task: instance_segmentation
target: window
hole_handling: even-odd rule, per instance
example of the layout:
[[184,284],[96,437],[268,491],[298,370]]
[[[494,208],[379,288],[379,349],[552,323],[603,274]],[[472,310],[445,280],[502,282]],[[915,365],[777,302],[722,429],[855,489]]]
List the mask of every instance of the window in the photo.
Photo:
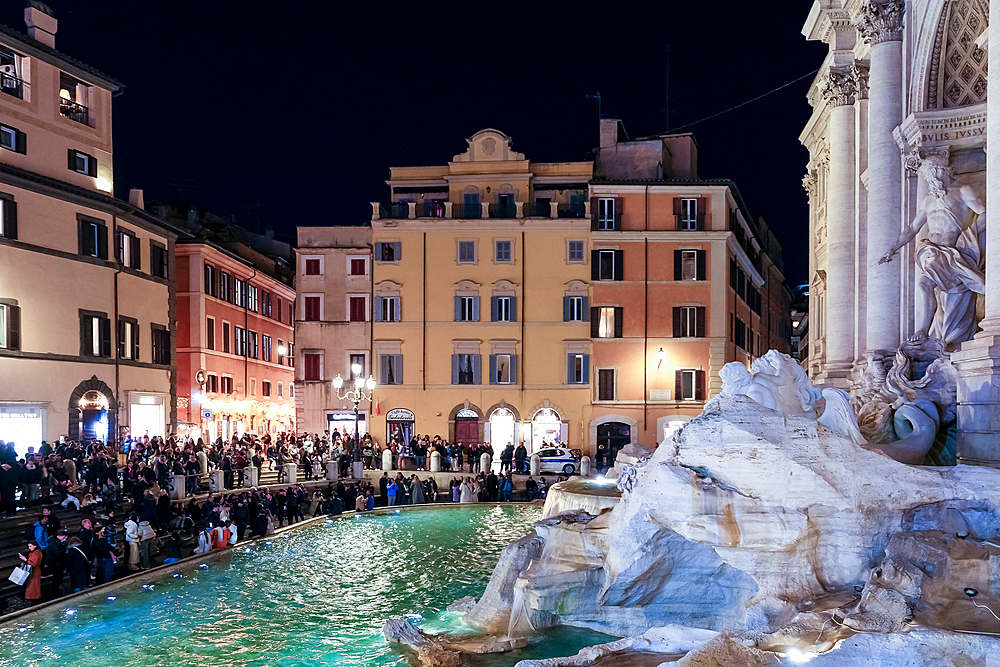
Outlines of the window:
[[351,276],[363,276],[367,275],[367,261],[363,258],[350,258],[350,267],[349,271]]
[[320,321],[322,317],[322,297],[318,296],[303,296],[304,306],[304,321]]
[[0,194],[0,237],[11,239],[17,239],[17,203],[12,199]]
[[612,231],[618,229],[616,213],[616,202],[615,198],[597,198],[597,223],[595,231]]
[[516,355],[508,354],[492,354],[490,357],[490,384],[512,384],[516,382]]
[[615,400],[615,369],[602,368],[598,370],[598,400],[603,401],[611,401]]
[[[286,355],[283,352],[284,346],[281,339],[277,339],[278,361],[276,362],[280,365],[284,365]],[[279,394],[280,397],[280,391]]]
[[401,320],[400,311],[400,297],[376,297],[376,321],[387,322],[397,322]]
[[134,233],[123,229],[118,231],[117,235],[116,252],[116,258],[123,266],[137,270],[141,269],[140,249],[140,245]]
[[383,354],[379,356],[379,371],[380,375],[379,382],[383,385],[399,385],[403,384],[403,358],[401,354]]
[[[350,354],[349,359],[350,381],[353,382],[357,377],[361,377],[363,380],[366,376],[366,358],[364,354]],[[354,366],[356,365],[360,367],[360,372],[356,374],[354,372]]]
[[271,303],[271,293],[267,292],[263,292],[262,296],[260,313],[267,317],[271,317],[272,312]]
[[152,324],[152,360],[154,364],[166,365],[171,363],[170,333],[168,329],[162,325]]
[[[294,367],[295,363],[295,356],[294,354],[295,344],[290,342],[288,344],[288,351],[287,360],[289,367]],[[292,389],[292,385],[289,385],[289,397],[291,397]]]
[[290,399],[294,398],[294,384],[290,383],[288,386],[288,398]]
[[322,360],[323,356],[321,352],[305,352],[303,355],[303,366],[304,372],[303,379],[307,381],[318,381],[322,380]]
[[250,358],[257,359],[259,358],[259,347],[258,345],[259,337],[257,332],[249,331],[248,333],[248,355]]
[[479,321],[479,296],[455,296],[455,321]]
[[568,378],[567,380],[569,384],[587,384],[589,381],[589,354],[569,354],[567,363],[568,373]]
[[25,95],[27,87],[23,85],[22,76],[22,57],[10,51],[4,50],[0,50],[0,91],[7,94],[20,99],[26,99]]
[[682,306],[673,308],[673,337],[705,337],[705,308],[700,306]]
[[206,295],[213,296],[217,296],[218,292],[217,276],[215,267],[206,263],[204,266],[204,291]]
[[108,256],[108,237],[106,224],[100,220],[80,216],[79,221],[79,255],[93,257],[106,260]]
[[222,389],[222,393],[228,395],[233,394],[233,378],[230,376],[223,376],[221,379]]
[[458,263],[476,263],[476,241],[458,241]]
[[742,349],[747,349],[746,336],[747,326],[738,316],[735,321],[735,342],[736,346]]
[[88,90],[89,86],[65,72],[60,72],[60,88],[59,93],[60,115],[85,125],[89,125],[89,111],[85,103],[89,97]]
[[[700,279],[698,276],[698,258],[699,252],[695,250],[679,250],[675,252],[675,263],[679,260],[680,274],[680,280],[693,280],[704,279],[704,274]],[[677,273],[675,264],[675,279]]]
[[271,382],[266,380],[261,382],[262,397],[271,397]]
[[211,317],[206,317],[206,348],[210,350],[215,350],[215,319]]
[[472,385],[481,383],[481,355],[477,354],[452,354],[452,384],[459,385]]
[[214,374],[208,374],[206,380],[206,385],[205,389],[207,393],[218,393],[218,376]]
[[[280,297],[275,297],[276,313],[276,320],[281,323],[282,320],[282,302]],[[290,323],[292,323],[290,316]]]
[[137,321],[131,318],[119,318],[118,325],[118,357],[124,359],[139,360],[139,327]]
[[231,302],[232,296],[232,289],[231,291],[232,280],[230,274],[224,272],[220,272],[219,279],[219,284],[218,297],[224,301]]
[[675,397],[679,400],[705,400],[704,391],[704,371],[692,369],[680,369],[676,371],[675,386]]
[[571,263],[582,262],[584,261],[584,241],[575,240],[573,241],[568,241],[567,246],[567,262]]
[[496,322],[513,322],[517,321],[516,312],[516,296],[493,296],[491,299],[491,321]]
[[398,262],[401,258],[401,242],[377,242],[375,245],[375,257],[377,261],[384,262]]
[[495,261],[499,263],[510,263],[512,260],[512,253],[511,249],[512,243],[508,239],[503,241],[495,241]]
[[674,212],[676,220],[677,229],[691,231],[704,229],[705,210],[707,207],[707,201],[705,197],[688,198],[674,197]]
[[268,362],[272,362],[272,340],[271,336],[267,335],[262,335],[262,353],[261,357],[263,361]]
[[623,251],[612,249],[600,249],[592,251],[592,269],[591,273],[592,280],[612,280],[619,281],[623,280]]
[[320,258],[307,258],[304,260],[305,264],[305,275],[310,276],[321,276],[321,262]]
[[594,338],[621,338],[623,335],[623,308],[615,306],[600,306],[591,309],[591,336]]
[[7,304],[0,304],[0,349],[16,350],[20,350],[20,307],[15,305]]
[[81,336],[81,356],[100,357],[110,358],[112,354],[111,329],[111,322],[106,313],[100,313],[80,310]]
[[242,307],[246,305],[246,283],[240,279],[234,279],[233,296],[235,305]]
[[154,241],[150,241],[150,271],[151,275],[161,278],[167,278],[167,252],[165,246]]
[[277,386],[277,397],[282,399],[283,395],[283,383],[278,381]]
[[89,155],[73,149],[68,149],[68,168],[72,171],[93,177],[97,177],[97,160],[93,157]]
[[15,128],[5,125],[0,125],[0,148],[23,154],[26,154],[26,135]]
[[564,322],[582,322],[588,320],[588,297],[584,296],[564,296]]
[[354,322],[362,322],[367,321],[367,297],[363,296],[348,296],[349,314],[349,321]]
[[247,308],[252,312],[258,312],[259,310],[258,288],[254,286],[248,286],[247,289],[248,299]]
[[247,331],[243,328],[235,325],[234,330],[234,343],[233,350],[234,354],[241,356],[247,356]]

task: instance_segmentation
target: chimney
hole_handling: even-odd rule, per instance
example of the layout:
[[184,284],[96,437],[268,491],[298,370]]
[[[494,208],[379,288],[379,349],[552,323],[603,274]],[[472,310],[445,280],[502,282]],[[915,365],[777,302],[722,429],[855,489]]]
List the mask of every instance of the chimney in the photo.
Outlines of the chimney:
[[605,148],[614,146],[620,141],[627,141],[622,122],[618,119],[610,118],[602,118],[600,121],[600,147]]
[[129,203],[133,206],[141,210],[144,210],[144,193],[142,189],[132,188],[129,193]]
[[29,0],[24,11],[24,15],[29,37],[51,48],[55,48],[55,35],[57,31],[57,22],[51,9],[46,5],[36,0]]

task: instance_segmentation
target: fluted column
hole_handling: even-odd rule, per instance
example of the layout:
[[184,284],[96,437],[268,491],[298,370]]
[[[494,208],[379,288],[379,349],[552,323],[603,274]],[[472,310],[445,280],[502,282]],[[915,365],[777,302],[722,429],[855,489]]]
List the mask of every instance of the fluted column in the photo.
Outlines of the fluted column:
[[829,141],[829,167],[827,201],[827,273],[825,339],[826,362],[824,372],[825,383],[845,388],[853,360],[855,307],[854,300],[855,277],[854,272],[855,245],[854,222],[855,191],[858,181],[855,166],[855,103],[856,84],[850,69],[832,68],[826,76],[821,91],[829,107],[828,131]]
[[[1000,468],[1000,76],[990,76],[988,82],[986,177],[985,317],[980,323],[982,331],[952,354],[952,361],[958,370],[958,427],[957,450],[959,463],[986,465]],[[1000,0],[991,3],[988,42],[988,69],[1000,73]]]
[[902,120],[902,52],[903,0],[891,0],[885,2],[867,0],[860,8],[855,25],[865,41],[871,44],[868,103],[868,172],[866,330],[866,347],[868,351],[882,350],[894,351],[899,347],[901,321],[900,304],[901,261],[879,264],[879,259],[888,251],[899,236],[902,212],[901,192],[902,182],[902,158],[892,133]]

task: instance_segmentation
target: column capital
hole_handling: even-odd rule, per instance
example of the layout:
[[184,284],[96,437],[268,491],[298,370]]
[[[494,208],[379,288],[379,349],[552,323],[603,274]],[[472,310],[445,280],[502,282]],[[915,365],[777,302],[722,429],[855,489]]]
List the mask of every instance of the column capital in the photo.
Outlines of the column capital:
[[903,24],[904,4],[903,0],[888,0],[884,2],[877,0],[865,0],[861,5],[854,20],[854,24],[866,43],[874,45],[892,41],[901,41]]
[[850,67],[850,74],[855,82],[857,99],[868,99],[869,83],[869,66],[868,62],[856,61]]
[[816,170],[808,170],[802,181],[803,186],[806,191],[810,199],[817,193],[818,177]]
[[850,69],[835,67],[831,67],[824,77],[820,85],[820,93],[829,105],[834,107],[845,106],[854,104],[857,91],[856,81]]

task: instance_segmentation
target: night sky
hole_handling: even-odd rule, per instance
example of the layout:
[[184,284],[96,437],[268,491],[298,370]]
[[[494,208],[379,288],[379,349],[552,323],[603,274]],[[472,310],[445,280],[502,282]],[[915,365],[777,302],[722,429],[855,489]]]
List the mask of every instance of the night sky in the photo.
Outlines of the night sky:
[[[465,139],[481,128],[494,127],[513,137],[513,147],[535,161],[585,160],[598,139],[598,104],[585,96],[600,91],[604,115],[622,118],[632,138],[666,131],[667,70],[664,45],[670,44],[670,130],[726,109],[805,75],[819,66],[827,48],[800,35],[810,2],[657,2],[641,3],[529,2],[487,3],[360,2],[354,3],[117,1],[50,0],[59,25],[56,48],[126,83],[114,106],[116,196],[126,199],[129,188],[144,188],[147,201],[187,200],[215,213],[235,215],[237,223],[256,231],[272,225],[278,237],[292,242],[296,225],[359,224],[370,218],[370,200],[387,200],[389,167],[442,164],[466,149]],[[700,144],[700,176],[735,180],[748,206],[763,213],[785,247],[786,274],[791,285],[807,279],[807,200],[801,182],[808,154],[797,138],[811,112],[805,99],[811,76],[761,100],[690,128]],[[0,11],[0,22],[24,32],[21,3],[8,2]]]

